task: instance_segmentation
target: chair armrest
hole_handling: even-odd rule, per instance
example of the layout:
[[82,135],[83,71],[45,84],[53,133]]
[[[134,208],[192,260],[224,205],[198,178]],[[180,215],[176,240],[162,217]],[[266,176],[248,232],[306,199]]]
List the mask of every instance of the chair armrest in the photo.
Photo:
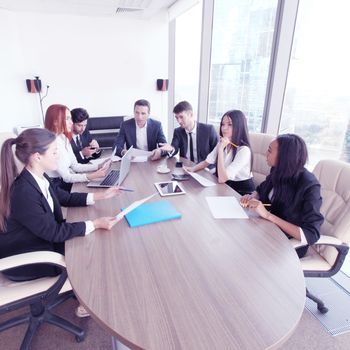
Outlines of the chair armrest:
[[349,246],[333,236],[321,235],[320,239],[312,245],[313,247],[322,246],[330,246],[335,248],[338,252],[337,256],[335,261],[329,270],[325,271],[314,271],[304,270],[304,277],[330,277],[337,273],[340,269],[342,265],[349,250]]
[[331,246],[337,249],[337,250],[340,254],[345,256],[348,253],[349,247],[346,243],[344,243],[337,238],[332,236],[322,235],[321,235],[319,240],[315,243],[314,242],[313,246],[322,246],[320,245],[327,246]]
[[319,240],[313,245],[327,245],[338,246],[342,246],[343,244],[344,243],[337,238],[332,236],[322,235],[321,235]]
[[[323,245],[332,246],[338,249],[343,250],[343,249],[348,250],[348,245],[344,243],[337,238],[332,236],[322,235],[321,235],[318,241],[313,244],[312,246],[318,246]],[[294,248],[297,248],[308,245],[298,240],[293,238],[294,239],[290,239],[290,243],[292,244]]]
[[0,272],[8,269],[25,265],[33,264],[46,263],[52,264],[57,266],[66,267],[64,256],[58,253],[49,251],[38,251],[34,252],[24,253],[4,258],[0,259]]

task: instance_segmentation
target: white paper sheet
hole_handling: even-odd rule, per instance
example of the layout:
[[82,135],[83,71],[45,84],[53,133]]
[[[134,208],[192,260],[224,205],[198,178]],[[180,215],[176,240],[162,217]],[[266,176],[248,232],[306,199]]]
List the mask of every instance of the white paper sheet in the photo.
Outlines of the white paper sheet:
[[151,151],[147,151],[134,148],[133,148],[130,153],[130,156],[135,157],[142,156],[147,157],[151,156],[153,152]]
[[136,162],[134,163],[141,162],[147,162],[148,160],[148,156],[133,156],[131,160],[131,162]]
[[149,196],[139,200],[132,203],[126,208],[118,214],[116,215],[116,219],[119,221],[121,219],[127,214],[145,202],[150,199],[158,193],[155,193]]
[[196,180],[203,186],[206,187],[215,186],[216,184],[216,183],[210,180],[209,180],[202,176],[194,172],[192,172],[186,171],[187,175],[188,174]]
[[122,159],[118,156],[114,155],[113,157],[107,157],[94,159],[90,160],[90,163],[97,165],[98,165],[104,162],[104,161],[109,159],[110,160],[113,162],[117,162],[121,160]]
[[214,218],[219,219],[248,219],[248,216],[235,197],[231,196],[217,196],[213,197],[206,197],[207,202],[211,212]]

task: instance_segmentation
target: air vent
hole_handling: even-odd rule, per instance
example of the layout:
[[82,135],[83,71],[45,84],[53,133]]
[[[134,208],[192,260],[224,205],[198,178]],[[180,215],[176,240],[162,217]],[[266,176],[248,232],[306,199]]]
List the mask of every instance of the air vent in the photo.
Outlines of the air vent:
[[130,13],[134,12],[143,11],[143,9],[141,8],[132,8],[122,7],[118,7],[116,10],[116,14],[125,13]]

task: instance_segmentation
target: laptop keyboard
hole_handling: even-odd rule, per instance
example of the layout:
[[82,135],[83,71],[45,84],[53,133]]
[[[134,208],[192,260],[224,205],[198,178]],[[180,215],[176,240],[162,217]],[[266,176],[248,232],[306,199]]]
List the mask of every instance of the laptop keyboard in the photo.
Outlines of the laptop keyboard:
[[105,186],[112,186],[116,184],[119,178],[120,171],[118,170],[110,170],[109,174],[106,177],[100,184],[100,185]]

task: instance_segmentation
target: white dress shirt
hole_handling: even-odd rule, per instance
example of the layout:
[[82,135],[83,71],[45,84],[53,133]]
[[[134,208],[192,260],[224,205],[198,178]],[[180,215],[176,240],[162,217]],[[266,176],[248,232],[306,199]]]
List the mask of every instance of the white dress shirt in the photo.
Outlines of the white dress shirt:
[[[249,147],[245,146],[240,146],[237,150],[236,155],[232,161],[232,149],[227,153],[227,146],[224,150],[224,164],[228,178],[229,180],[236,181],[241,181],[246,180],[252,178],[251,167],[251,151]],[[208,156],[207,155],[206,161],[210,164],[217,164],[218,144]]]
[[76,145],[77,145],[78,149],[80,149],[79,153],[83,160],[84,158],[85,160],[85,156],[83,155],[81,151],[82,147],[82,143],[81,138],[79,134],[73,134],[73,138]]
[[144,127],[140,128],[135,121],[136,127],[136,144],[137,148],[143,150],[148,151],[147,128],[147,121]]
[[[54,206],[52,197],[49,190],[50,184],[48,180],[45,177],[41,178],[29,170],[27,169],[33,177],[34,179],[37,183],[42,193],[47,201],[52,212],[54,212]],[[85,221],[85,235],[87,235],[91,233],[91,232],[95,230],[95,228],[92,221],[88,220],[89,221]],[[92,193],[88,193],[86,201],[87,205],[91,205],[95,203],[93,199],[93,195]]]
[[98,165],[90,164],[82,164],[78,163],[75,156],[70,143],[66,136],[61,134],[56,137],[59,157],[58,163],[58,167],[56,171],[50,171],[46,173],[53,178],[60,177],[67,183],[84,182],[88,181],[86,174],[81,173],[84,172],[95,171],[98,169]]

